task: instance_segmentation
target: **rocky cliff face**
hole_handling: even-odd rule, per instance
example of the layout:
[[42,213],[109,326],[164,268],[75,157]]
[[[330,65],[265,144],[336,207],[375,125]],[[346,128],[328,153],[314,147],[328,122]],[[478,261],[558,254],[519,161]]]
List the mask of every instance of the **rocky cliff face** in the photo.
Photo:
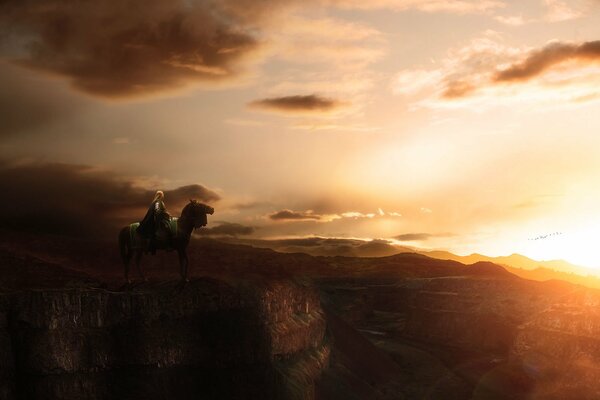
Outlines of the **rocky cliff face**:
[[115,292],[99,289],[67,289],[24,291],[0,296],[0,399],[195,399],[199,398],[256,399],[310,399],[314,397],[314,383],[328,362],[329,350],[325,340],[325,324],[317,292],[309,287],[289,282],[275,282],[234,286],[213,279],[198,279],[183,287],[174,283],[143,286],[131,291]]

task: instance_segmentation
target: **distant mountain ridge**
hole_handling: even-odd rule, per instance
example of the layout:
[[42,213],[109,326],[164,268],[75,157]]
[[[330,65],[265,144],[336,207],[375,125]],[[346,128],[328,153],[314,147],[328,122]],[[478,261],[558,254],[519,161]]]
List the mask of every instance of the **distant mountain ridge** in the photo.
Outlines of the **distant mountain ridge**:
[[581,275],[596,275],[596,271],[561,260],[538,261],[516,253],[506,256],[492,257],[477,253],[464,256],[457,255],[448,251],[440,250],[426,250],[411,246],[397,245],[383,239],[366,240],[343,238],[316,237],[281,239],[273,240],[261,239],[219,238],[220,241],[239,243],[261,248],[270,248],[279,252],[288,253],[296,252],[309,254],[315,256],[381,257],[407,252],[419,253],[434,258],[458,261],[464,264],[472,264],[482,261],[486,261],[510,267],[528,270],[535,270],[541,268],[567,273],[573,273]]
[[255,239],[221,238],[221,241],[243,244],[261,248],[269,248],[278,252],[287,253],[303,253],[315,256],[373,257],[386,257],[403,253],[415,253],[442,260],[450,260],[469,265],[481,262],[490,262],[502,266],[508,271],[522,278],[539,281],[559,280],[594,288],[600,288],[600,277],[596,271],[561,260],[538,261],[517,253],[506,256],[492,257],[476,253],[464,256],[457,255],[451,252],[439,250],[431,251],[408,246],[397,245],[385,240],[377,239],[369,241],[357,239],[317,237],[309,237],[307,238],[297,238],[273,240]]
[[567,262],[563,260],[558,260],[538,261],[516,253],[506,256],[491,257],[476,253],[465,256],[460,256],[447,251],[418,251],[419,253],[427,255],[434,258],[454,260],[459,261],[466,264],[470,264],[481,261],[489,261],[497,264],[506,265],[511,267],[529,270],[534,270],[540,268],[550,269],[561,272],[572,273],[583,275],[594,274],[593,270]]
[[465,256],[460,256],[447,251],[419,251],[419,253],[434,258],[457,261],[466,264],[471,264],[483,261],[486,261],[501,265],[508,271],[522,278],[539,281],[560,280],[592,288],[600,289],[600,278],[594,270],[572,264],[563,260],[558,260],[538,261],[519,254],[513,254],[509,256],[490,257],[476,253]]

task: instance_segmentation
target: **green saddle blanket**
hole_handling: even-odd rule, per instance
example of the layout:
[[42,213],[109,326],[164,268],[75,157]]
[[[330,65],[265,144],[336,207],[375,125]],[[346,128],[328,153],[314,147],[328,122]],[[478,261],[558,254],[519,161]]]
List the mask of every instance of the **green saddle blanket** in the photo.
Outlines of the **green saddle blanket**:
[[[148,240],[137,234],[137,229],[140,223],[136,222],[129,225],[130,241],[133,247],[145,247],[145,243]],[[169,227],[172,237],[175,238],[177,237],[178,225],[178,217],[170,217],[169,223]],[[165,240],[165,238],[159,235],[157,237],[157,244],[162,244]]]

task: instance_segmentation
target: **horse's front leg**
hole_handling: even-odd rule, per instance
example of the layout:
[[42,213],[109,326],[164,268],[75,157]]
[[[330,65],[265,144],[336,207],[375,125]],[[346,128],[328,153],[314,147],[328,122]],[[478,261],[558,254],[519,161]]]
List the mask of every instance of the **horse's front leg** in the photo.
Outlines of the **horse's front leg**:
[[189,264],[189,260],[186,252],[184,250],[185,271],[184,278],[184,279],[185,282],[189,282],[188,274]]
[[178,249],[179,260],[180,264],[180,273],[183,281],[188,282],[189,280],[187,275],[189,262],[188,257],[186,251],[182,249]]
[[144,274],[142,269],[141,264],[142,251],[137,251],[136,253],[135,260],[137,269],[140,276],[144,282],[147,282],[147,279]]

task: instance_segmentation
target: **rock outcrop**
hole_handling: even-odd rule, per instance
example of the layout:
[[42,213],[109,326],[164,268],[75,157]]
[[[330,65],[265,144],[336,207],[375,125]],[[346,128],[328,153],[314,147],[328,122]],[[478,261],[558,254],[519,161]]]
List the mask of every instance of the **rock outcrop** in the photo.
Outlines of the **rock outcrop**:
[[196,399],[310,399],[314,397],[315,381],[328,362],[329,348],[325,339],[325,323],[317,292],[310,287],[291,282],[275,281],[234,286],[214,279],[197,279],[183,287],[175,283],[140,286],[130,291],[116,292],[100,289],[67,289],[22,291],[0,296],[0,399]]

